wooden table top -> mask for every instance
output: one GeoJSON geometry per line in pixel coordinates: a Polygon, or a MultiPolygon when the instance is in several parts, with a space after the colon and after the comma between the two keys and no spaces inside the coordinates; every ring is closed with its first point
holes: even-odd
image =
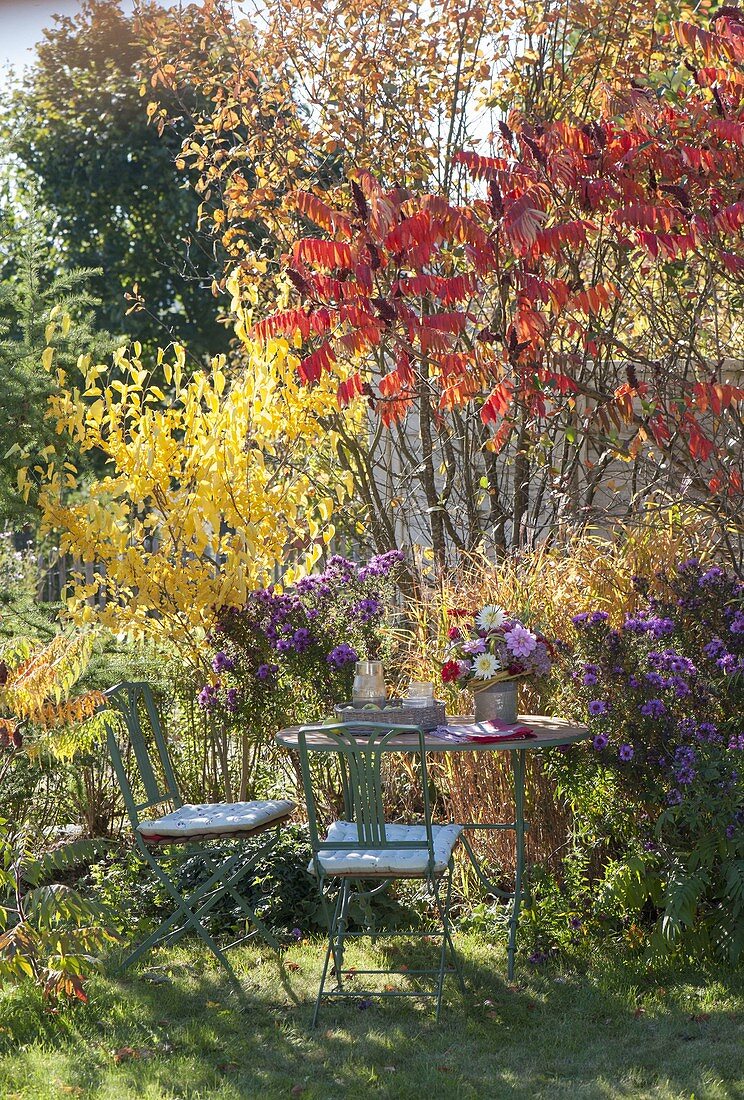
{"type": "MultiPolygon", "coordinates": [[[[563,719],[544,716],[520,715],[517,724],[529,726],[536,735],[532,738],[485,742],[473,741],[454,741],[438,736],[433,732],[425,735],[425,747],[427,751],[453,752],[498,751],[521,749],[533,750],[574,743],[588,738],[589,732],[586,727],[574,725],[563,719]]],[[[390,739],[385,748],[390,751],[419,751],[418,733],[401,733],[390,739]]],[[[333,751],[338,749],[338,742],[318,730],[307,734],[307,745],[314,751],[333,751]]],[[[275,739],[278,744],[289,749],[298,748],[298,727],[289,727],[278,732],[275,739]]],[[[465,725],[474,722],[472,715],[447,718],[447,726],[457,731],[458,725],[465,725]]]]}

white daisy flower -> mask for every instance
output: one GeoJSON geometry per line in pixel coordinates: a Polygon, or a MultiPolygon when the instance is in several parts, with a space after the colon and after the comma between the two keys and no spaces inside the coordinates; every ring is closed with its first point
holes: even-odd
{"type": "Polygon", "coordinates": [[[478,679],[487,680],[496,674],[501,667],[500,663],[496,657],[489,653],[484,653],[476,656],[473,661],[472,666],[474,677],[478,679]]]}
{"type": "Polygon", "coordinates": [[[475,620],[478,627],[484,630],[498,629],[502,624],[506,617],[505,612],[500,608],[496,606],[485,606],[477,615],[475,620]]]}

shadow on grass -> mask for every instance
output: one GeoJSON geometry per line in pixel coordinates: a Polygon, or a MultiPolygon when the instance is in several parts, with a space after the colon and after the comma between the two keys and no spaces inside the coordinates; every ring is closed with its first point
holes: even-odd
{"type": "MultiPolygon", "coordinates": [[[[441,1024],[435,1024],[432,1002],[379,1001],[361,1010],[352,1001],[324,1006],[318,1030],[308,1028],[323,948],[318,940],[290,949],[279,968],[272,953],[253,949],[237,952],[236,967],[245,991],[238,998],[221,975],[194,947],[154,956],[150,966],[123,978],[104,978],[92,983],[90,1006],[52,1019],[18,1022],[16,1041],[32,1045],[37,1063],[40,1049],[66,1054],[60,1092],[19,1092],[23,1096],[101,1095],[120,1097],[259,1098],[298,1095],[307,1100],[336,1100],[363,1091],[397,1100],[410,1098],[635,1097],[735,1097],[742,1094],[742,975],[648,973],[642,965],[618,959],[597,960],[587,973],[554,963],[536,972],[521,964],[515,984],[504,980],[504,953],[468,936],[461,938],[469,997],[465,1003],[449,978],[441,1024]]],[[[361,946],[349,950],[348,967],[400,962],[409,948],[396,942],[373,954],[361,946]]],[[[413,965],[424,958],[424,947],[409,953],[413,965]]]]}

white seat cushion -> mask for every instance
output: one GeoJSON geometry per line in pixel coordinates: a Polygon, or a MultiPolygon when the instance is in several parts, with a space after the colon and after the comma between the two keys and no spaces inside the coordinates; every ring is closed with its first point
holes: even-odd
{"type": "MultiPolygon", "coordinates": [[[[377,849],[343,850],[324,849],[318,853],[318,862],[327,875],[349,875],[376,876],[388,874],[395,876],[418,876],[426,874],[428,866],[428,852],[427,848],[415,849],[377,849]]],[[[432,825],[432,833],[434,856],[434,873],[441,874],[447,868],[453,849],[462,831],[462,825],[451,824],[446,826],[432,825]]],[[[426,830],[424,825],[386,825],[386,837],[388,842],[393,844],[397,841],[426,841],[426,830]]],[[[358,841],[357,824],[344,821],[335,821],[330,827],[326,838],[327,842],[352,843],[358,841]]],[[[308,870],[313,874],[315,865],[311,861],[308,870]]]]}
{"type": "Polygon", "coordinates": [[[256,801],[195,805],[185,805],[158,819],[140,821],[138,829],[143,838],[154,839],[170,837],[179,838],[195,836],[224,835],[235,833],[250,832],[289,815],[296,808],[295,803],[287,800],[263,800],[256,801]]]}

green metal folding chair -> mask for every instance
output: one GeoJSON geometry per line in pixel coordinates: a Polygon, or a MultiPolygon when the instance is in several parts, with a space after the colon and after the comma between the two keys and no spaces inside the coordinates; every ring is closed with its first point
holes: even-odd
{"type": "Polygon", "coordinates": [[[419,727],[353,723],[302,727],[298,732],[298,746],[307,811],[312,854],[309,870],[316,876],[328,930],[328,942],[312,1022],[316,1027],[322,999],[386,997],[436,997],[436,1019],[440,1018],[444,983],[449,956],[462,993],[465,989],[460,964],[453,945],[449,915],[452,887],[453,851],[462,830],[460,825],[434,825],[431,819],[424,733],[419,727]],[[421,879],[433,901],[441,922],[439,965],[434,969],[399,969],[353,970],[352,984],[344,984],[344,943],[350,937],[368,936],[374,940],[383,936],[432,937],[430,932],[389,933],[371,930],[350,933],[347,927],[352,888],[357,896],[366,899],[382,891],[394,879],[421,879]],[[395,747],[389,743],[402,733],[417,736],[424,823],[416,825],[386,823],[383,805],[381,767],[383,753],[395,747]],[[346,820],[333,822],[322,840],[318,828],[318,805],[309,756],[318,749],[307,741],[308,734],[321,734],[326,749],[339,755],[346,820]],[[407,979],[436,978],[434,989],[379,991],[359,988],[358,979],[365,975],[395,975],[407,979]],[[336,902],[332,907],[327,896],[328,883],[341,879],[336,902]],[[335,987],[326,988],[332,958],[335,987]]]}
{"type": "Polygon", "coordinates": [[[224,953],[258,932],[273,949],[280,945],[236,888],[239,883],[274,846],[277,828],[293,814],[296,804],[286,800],[187,805],[181,799],[150,687],[145,683],[124,683],[109,690],[106,695],[111,714],[121,720],[109,722],[107,736],[109,752],[139,851],[175,903],[175,909],[159,927],[125,957],[120,966],[123,971],[153,947],[177,942],[187,931],[194,931],[205,943],[237,984],[237,979],[224,953]],[[204,924],[204,918],[224,895],[231,897],[245,917],[251,931],[223,948],[218,947],[204,924]],[[200,855],[209,873],[208,878],[186,897],[177,886],[177,878],[158,858],[167,846],[180,845],[185,858],[200,855]],[[272,837],[244,862],[245,852],[239,847],[227,853],[220,841],[251,838],[265,830],[273,830],[272,837]],[[143,811],[168,810],[164,815],[142,819],[143,811]],[[139,771],[139,782],[132,783],[135,771],[139,771]],[[144,792],[144,801],[138,801],[139,792],[144,792]],[[125,760],[131,761],[131,777],[125,760]],[[127,739],[132,753],[125,752],[127,739]],[[146,736],[143,720],[151,735],[146,736]]]}

